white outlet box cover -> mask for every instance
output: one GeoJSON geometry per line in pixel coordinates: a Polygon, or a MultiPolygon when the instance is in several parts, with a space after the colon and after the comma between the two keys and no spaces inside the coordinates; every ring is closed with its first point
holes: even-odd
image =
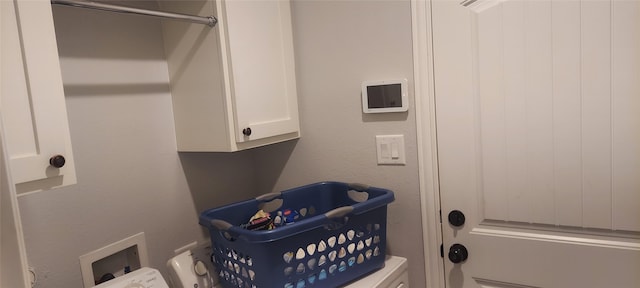
{"type": "Polygon", "coordinates": [[[404,135],[376,135],[377,160],[378,164],[387,165],[405,165],[406,163],[405,151],[404,142],[404,135]]]}

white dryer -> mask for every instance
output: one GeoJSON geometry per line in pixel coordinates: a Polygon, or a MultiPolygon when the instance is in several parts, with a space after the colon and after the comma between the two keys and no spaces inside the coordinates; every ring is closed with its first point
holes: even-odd
{"type": "MultiPolygon", "coordinates": [[[[387,256],[384,267],[366,276],[348,284],[341,288],[409,288],[408,271],[407,259],[395,256],[387,256]]],[[[171,279],[175,288],[181,288],[202,287],[207,288],[212,287],[211,280],[215,281],[215,279],[211,279],[207,270],[199,259],[193,258],[190,252],[186,252],[171,259],[168,263],[171,279]]]]}
{"type": "Polygon", "coordinates": [[[369,275],[349,284],[342,288],[409,288],[408,277],[408,268],[407,259],[405,258],[394,256],[388,256],[385,262],[385,267],[369,275]]]}

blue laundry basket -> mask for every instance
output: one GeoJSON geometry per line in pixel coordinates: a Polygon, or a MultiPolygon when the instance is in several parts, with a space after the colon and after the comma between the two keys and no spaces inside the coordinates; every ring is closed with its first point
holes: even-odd
{"type": "Polygon", "coordinates": [[[384,266],[386,246],[386,225],[387,205],[394,200],[394,194],[390,190],[363,185],[337,182],[321,182],[287,190],[279,193],[268,194],[249,200],[207,210],[201,213],[199,223],[209,229],[212,243],[213,259],[222,287],[255,288],[275,288],[338,287],[384,266]],[[259,210],[274,204],[281,204],[275,210],[288,209],[297,215],[295,222],[272,230],[252,231],[241,227],[259,210]]]}

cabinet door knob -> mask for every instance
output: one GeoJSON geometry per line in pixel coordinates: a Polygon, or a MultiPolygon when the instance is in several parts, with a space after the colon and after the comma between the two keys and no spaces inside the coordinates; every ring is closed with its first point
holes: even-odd
{"type": "Polygon", "coordinates": [[[54,167],[57,168],[61,168],[65,165],[66,161],[63,155],[55,155],[49,159],[49,164],[54,167]]]}
{"type": "Polygon", "coordinates": [[[242,133],[246,136],[250,136],[252,132],[251,128],[246,128],[242,130],[242,133]]]}

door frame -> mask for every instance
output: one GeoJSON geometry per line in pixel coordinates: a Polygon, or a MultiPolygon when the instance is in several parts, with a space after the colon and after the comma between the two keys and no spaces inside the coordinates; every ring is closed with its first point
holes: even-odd
{"type": "Polygon", "coordinates": [[[445,287],[445,272],[443,259],[441,255],[442,234],[441,225],[440,198],[437,148],[434,79],[431,13],[431,0],[411,0],[412,35],[414,76],[414,93],[415,101],[419,180],[425,267],[425,279],[426,287],[445,287]]]}

